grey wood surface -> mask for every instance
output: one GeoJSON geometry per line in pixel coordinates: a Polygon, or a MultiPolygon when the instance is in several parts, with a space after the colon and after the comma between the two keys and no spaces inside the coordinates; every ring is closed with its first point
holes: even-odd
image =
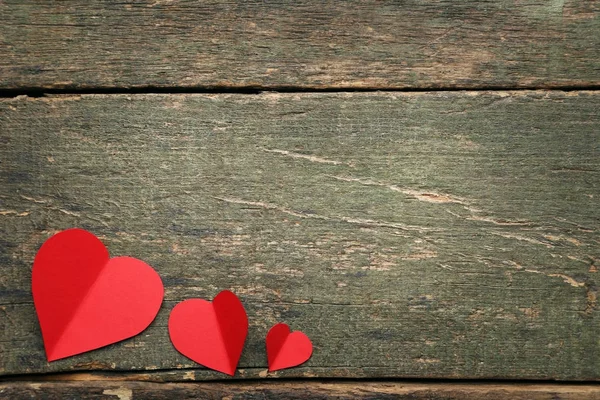
{"type": "Polygon", "coordinates": [[[221,399],[235,400],[326,399],[333,398],[341,400],[351,399],[374,400],[545,400],[600,400],[600,388],[595,385],[518,384],[410,383],[388,382],[322,382],[316,381],[296,382],[210,383],[166,383],[99,381],[55,382],[0,382],[0,395],[12,399],[52,399],[79,398],[123,400],[150,399],[221,399]]]}
{"type": "Polygon", "coordinates": [[[160,371],[177,379],[221,379],[224,375],[207,371],[177,353],[169,342],[166,324],[169,311],[177,302],[192,297],[211,298],[223,288],[237,292],[249,314],[250,330],[237,377],[439,377],[597,380],[600,376],[600,356],[597,272],[600,255],[598,199],[600,195],[600,96],[595,92],[501,91],[492,92],[164,95],[95,95],[0,99],[0,375],[79,370],[160,371]],[[145,260],[159,272],[166,287],[165,302],[155,322],[142,335],[94,352],[47,364],[30,293],[31,264],[38,247],[54,232],[76,226],[91,230],[103,240],[112,255],[130,255],[145,260]],[[306,332],[315,345],[314,357],[302,367],[267,375],[264,337],[269,327],[280,320],[306,332]]]}
{"type": "Polygon", "coordinates": [[[0,5],[0,89],[62,88],[81,89],[144,87],[196,88],[281,87],[308,88],[518,88],[597,87],[600,83],[600,2],[587,0],[450,0],[381,2],[377,1],[231,1],[146,0],[142,1],[89,1],[71,0],[56,2],[29,0],[1,0],[0,5]]]}

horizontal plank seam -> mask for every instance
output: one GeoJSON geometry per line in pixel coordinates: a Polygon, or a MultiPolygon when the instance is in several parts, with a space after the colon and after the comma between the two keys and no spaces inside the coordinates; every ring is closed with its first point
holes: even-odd
{"type": "MultiPolygon", "coordinates": [[[[479,379],[468,377],[463,378],[393,377],[289,377],[280,378],[276,376],[256,378],[235,377],[231,378],[214,378],[208,377],[190,381],[190,378],[165,377],[165,374],[174,373],[187,373],[195,371],[203,373],[211,372],[205,368],[189,367],[171,368],[135,371],[127,370],[78,370],[42,373],[18,374],[9,374],[0,376],[0,383],[19,381],[44,382],[61,381],[80,381],[84,380],[97,381],[138,381],[206,383],[244,383],[277,382],[283,383],[312,382],[383,382],[406,383],[422,383],[427,384],[434,383],[486,385],[493,385],[498,384],[511,385],[591,385],[600,387],[600,381],[588,380],[525,379],[514,379],[492,378],[479,379]]],[[[266,367],[259,368],[243,368],[244,371],[265,371],[266,367]]]]}
{"type": "Polygon", "coordinates": [[[479,91],[518,91],[549,90],[570,92],[571,91],[589,91],[600,90],[600,84],[596,85],[567,86],[555,85],[530,86],[508,87],[503,86],[455,87],[402,88],[389,88],[367,87],[360,88],[344,87],[319,88],[288,86],[251,86],[229,87],[225,86],[211,87],[195,87],[191,88],[181,87],[160,87],[150,86],[127,88],[107,88],[103,87],[82,89],[73,88],[61,89],[50,89],[39,87],[16,89],[0,89],[0,98],[12,98],[20,96],[37,97],[43,97],[49,95],[73,95],[96,94],[247,94],[251,95],[266,92],[291,93],[335,93],[358,92],[448,92],[479,91]]]}

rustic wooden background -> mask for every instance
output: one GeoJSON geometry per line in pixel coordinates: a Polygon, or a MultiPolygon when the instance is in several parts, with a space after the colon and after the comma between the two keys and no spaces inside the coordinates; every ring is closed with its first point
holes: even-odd
{"type": "Polygon", "coordinates": [[[598,308],[600,241],[600,2],[589,0],[531,0],[287,2],[183,1],[66,1],[0,0],[0,398],[241,398],[578,399],[600,399],[600,316],[598,308]],[[159,272],[166,287],[165,300],[156,321],[139,336],[102,349],[48,364],[30,294],[31,266],[36,252],[47,237],[69,227],[84,227],[100,237],[113,255],[130,255],[145,260],[159,272]],[[165,325],[172,306],[189,297],[211,298],[225,288],[238,294],[249,313],[250,333],[234,380],[197,365],[174,350],[165,325]],[[316,347],[312,358],[301,367],[267,374],[264,338],[269,327],[280,320],[307,333],[316,347]]]}

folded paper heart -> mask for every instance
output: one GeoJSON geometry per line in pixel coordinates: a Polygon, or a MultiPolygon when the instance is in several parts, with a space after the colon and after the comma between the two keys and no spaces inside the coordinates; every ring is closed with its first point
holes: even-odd
{"type": "Polygon", "coordinates": [[[177,304],[173,309],[170,315],[168,325],[171,340],[175,348],[181,353],[192,360],[209,368],[233,376],[243,349],[248,330],[248,320],[244,307],[235,294],[229,291],[221,291],[212,302],[201,299],[189,299],[177,304]]]}
{"type": "Polygon", "coordinates": [[[81,229],[68,229],[53,236],[44,243],[35,257],[32,274],[32,288],[34,303],[40,324],[48,361],[53,361],[99,348],[139,334],[154,320],[162,302],[164,291],[160,277],[149,265],[137,259],[129,257],[109,258],[109,253],[100,240],[91,233],[81,229]]]}
{"type": "Polygon", "coordinates": [[[269,371],[274,371],[297,366],[307,361],[311,356],[313,348],[310,339],[304,333],[299,331],[291,332],[289,326],[283,323],[280,323],[273,326],[269,331],[266,338],[267,355],[269,367],[269,371]]]}

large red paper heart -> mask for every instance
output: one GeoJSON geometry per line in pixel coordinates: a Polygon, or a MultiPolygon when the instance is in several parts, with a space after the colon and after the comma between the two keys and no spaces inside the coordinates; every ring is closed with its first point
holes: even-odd
{"type": "Polygon", "coordinates": [[[299,365],[307,361],[311,356],[313,348],[310,340],[303,332],[297,331],[291,333],[289,326],[283,323],[280,323],[273,326],[269,331],[266,338],[267,355],[269,367],[269,371],[274,371],[292,367],[299,365]]]}
{"type": "Polygon", "coordinates": [[[41,328],[48,361],[52,361],[99,348],[136,335],[146,329],[156,316],[162,302],[164,290],[160,277],[150,266],[137,259],[129,257],[110,258],[107,249],[97,237],[83,229],[69,229],[52,236],[42,246],[35,257],[32,274],[32,289],[34,302],[41,328]]]}
{"type": "Polygon", "coordinates": [[[207,367],[233,376],[243,349],[248,330],[248,320],[244,307],[235,294],[229,291],[221,291],[212,302],[200,299],[185,300],[174,307],[170,315],[168,324],[170,337],[175,348],[181,353],[194,361],[207,367]]]}

